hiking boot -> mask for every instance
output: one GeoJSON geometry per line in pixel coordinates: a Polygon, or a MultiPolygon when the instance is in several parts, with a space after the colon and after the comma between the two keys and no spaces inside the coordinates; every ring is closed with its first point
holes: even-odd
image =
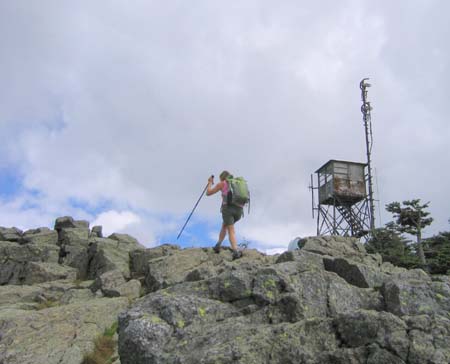
{"type": "Polygon", "coordinates": [[[238,259],[242,257],[242,252],[237,250],[233,250],[232,255],[232,259],[234,260],[238,259]]]}
{"type": "Polygon", "coordinates": [[[221,243],[217,243],[213,248],[213,249],[215,253],[219,254],[221,249],[221,243]]]}

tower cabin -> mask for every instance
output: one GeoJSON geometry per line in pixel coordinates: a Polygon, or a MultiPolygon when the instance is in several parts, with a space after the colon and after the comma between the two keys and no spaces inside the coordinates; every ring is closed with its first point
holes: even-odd
{"type": "Polygon", "coordinates": [[[367,195],[366,190],[365,174],[364,170],[367,164],[347,161],[335,160],[330,160],[316,171],[318,178],[319,192],[319,204],[323,205],[346,206],[351,206],[365,199],[367,195]]]}

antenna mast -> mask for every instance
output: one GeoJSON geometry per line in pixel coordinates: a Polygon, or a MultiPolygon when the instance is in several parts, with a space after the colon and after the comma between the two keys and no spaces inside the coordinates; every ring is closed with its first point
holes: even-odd
{"type": "Polygon", "coordinates": [[[367,96],[368,90],[366,89],[372,85],[366,82],[370,78],[365,78],[361,80],[360,85],[362,101],[361,111],[363,115],[363,120],[365,129],[366,143],[367,160],[368,176],[369,200],[370,218],[370,225],[371,233],[373,233],[375,226],[374,202],[373,193],[372,166],[371,168],[371,154],[373,143],[373,139],[371,117],[371,112],[372,108],[369,101],[367,101],[367,96]]]}

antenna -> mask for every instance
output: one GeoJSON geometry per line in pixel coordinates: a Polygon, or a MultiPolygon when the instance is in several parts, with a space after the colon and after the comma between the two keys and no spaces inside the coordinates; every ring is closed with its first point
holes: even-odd
{"type": "Polygon", "coordinates": [[[370,78],[365,78],[361,80],[360,85],[362,101],[361,111],[363,115],[363,120],[365,129],[366,145],[367,158],[368,178],[369,198],[370,220],[370,227],[372,234],[376,226],[375,225],[374,203],[373,190],[372,170],[371,163],[371,154],[373,143],[373,139],[371,119],[371,112],[372,108],[369,101],[367,99],[368,89],[372,85],[366,81],[370,78]]]}
{"type": "Polygon", "coordinates": [[[311,174],[311,178],[310,185],[307,187],[311,190],[312,196],[312,216],[313,220],[315,218],[314,213],[314,212],[317,208],[315,206],[314,189],[318,189],[315,187],[314,188],[313,175],[314,174],[311,174]]]}

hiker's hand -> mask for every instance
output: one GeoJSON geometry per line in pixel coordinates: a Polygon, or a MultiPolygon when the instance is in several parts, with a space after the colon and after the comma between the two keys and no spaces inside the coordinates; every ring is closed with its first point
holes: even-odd
{"type": "Polygon", "coordinates": [[[214,184],[214,176],[210,176],[208,179],[208,183],[214,184]]]}

